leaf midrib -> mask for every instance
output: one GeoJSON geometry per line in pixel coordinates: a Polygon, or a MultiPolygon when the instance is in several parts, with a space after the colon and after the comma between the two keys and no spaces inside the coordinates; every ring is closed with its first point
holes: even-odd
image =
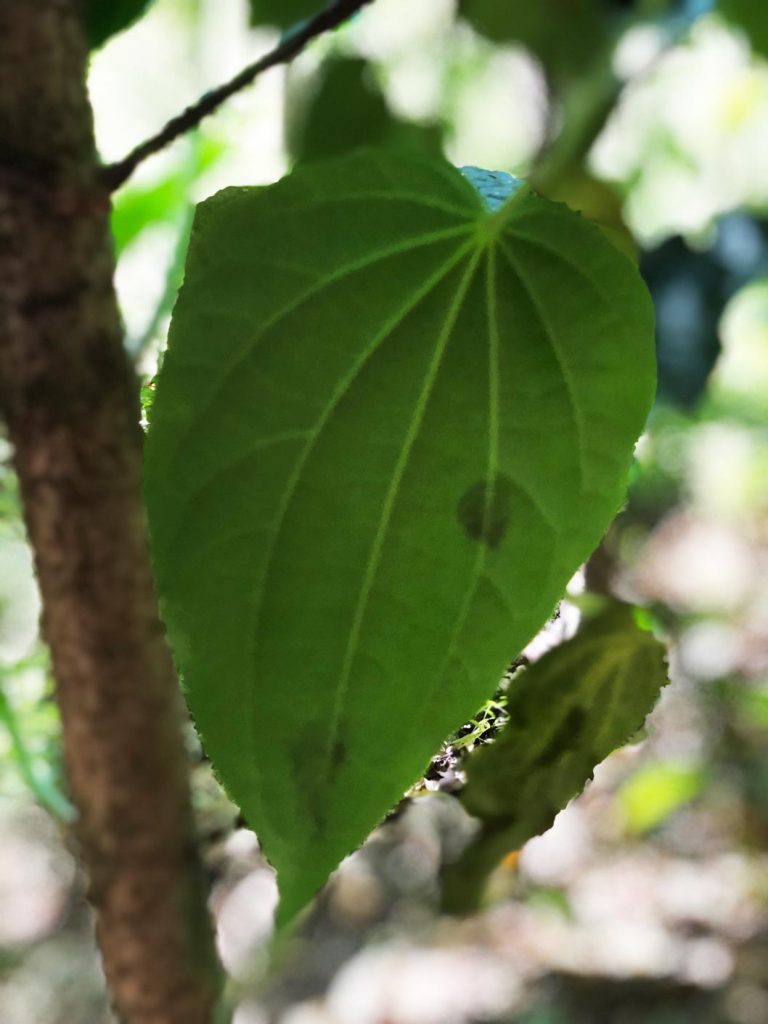
{"type": "MultiPolygon", "coordinates": [[[[288,481],[276,518],[272,539],[267,550],[260,589],[255,597],[254,612],[253,646],[251,662],[255,679],[260,633],[260,626],[264,608],[264,597],[269,588],[269,579],[287,517],[305,466],[325,426],[356,378],[381,345],[414,309],[430,295],[476,244],[471,237],[468,242],[461,246],[415,291],[374,338],[336,390],[319,418],[296,462],[294,470],[288,481]]],[[[249,722],[252,731],[256,726],[255,688],[250,693],[249,722]]],[[[256,749],[254,734],[251,749],[256,749]]]]}
{"type": "Polygon", "coordinates": [[[504,242],[500,239],[499,246],[514,276],[518,281],[530,304],[534,315],[534,319],[538,321],[551,352],[560,371],[559,377],[562,382],[564,391],[571,410],[577,444],[580,494],[584,494],[586,486],[586,429],[581,409],[576,399],[576,388],[567,358],[558,345],[555,336],[540,300],[528,277],[521,269],[517,259],[504,242]]]}
{"type": "MultiPolygon", "coordinates": [[[[278,309],[261,324],[255,335],[250,336],[233,356],[213,390],[191,419],[186,428],[180,432],[172,453],[167,462],[168,472],[188,443],[190,438],[201,422],[205,421],[212,407],[216,405],[231,379],[256,350],[267,334],[284,319],[294,313],[326,288],[391,257],[469,233],[472,229],[472,224],[466,224],[459,227],[448,228],[411,238],[406,242],[370,253],[363,258],[351,262],[318,279],[298,296],[278,309]]],[[[196,485],[177,513],[177,527],[169,542],[169,547],[174,544],[183,525],[188,506],[210,482],[211,477],[196,485]]]]}
{"type": "MultiPolygon", "coordinates": [[[[488,319],[488,365],[489,427],[487,470],[488,485],[485,489],[483,519],[485,523],[494,494],[494,484],[499,465],[500,423],[500,365],[498,320],[496,314],[495,247],[492,243],[487,250],[487,271],[486,296],[488,319]]],[[[420,699],[422,708],[432,706],[434,695],[453,657],[457,642],[474,601],[487,556],[486,545],[481,542],[478,547],[466,596],[459,610],[450,633],[445,655],[435,676],[420,699]]],[[[412,743],[412,736],[421,723],[414,717],[410,727],[408,745],[412,743]]]]}
{"type": "Polygon", "coordinates": [[[435,349],[413,412],[382,508],[381,514],[367,563],[354,614],[338,682],[335,690],[321,778],[326,778],[330,768],[334,746],[338,737],[341,709],[348,690],[352,667],[359,647],[360,632],[380,562],[386,536],[403,477],[427,407],[447,346],[459,315],[462,304],[482,254],[482,249],[478,248],[471,260],[450,304],[438,335],[435,349]]]}

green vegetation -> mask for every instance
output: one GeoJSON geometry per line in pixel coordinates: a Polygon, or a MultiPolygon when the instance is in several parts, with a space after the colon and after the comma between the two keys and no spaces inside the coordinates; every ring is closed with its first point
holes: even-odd
{"type": "MultiPolygon", "coordinates": [[[[768,830],[765,531],[768,502],[768,204],[760,145],[768,117],[768,8],[762,0],[566,0],[446,3],[336,0],[319,15],[317,0],[243,0],[236,31],[256,63],[221,97],[214,89],[133,161],[89,168],[111,234],[128,356],[123,392],[135,386],[143,431],[144,489],[131,522],[142,522],[144,504],[157,594],[151,636],[166,634],[194,730],[193,804],[201,819],[237,819],[253,831],[279,885],[278,925],[301,931],[307,910],[333,919],[334,871],[385,819],[393,823],[435,788],[450,805],[457,832],[436,854],[429,898],[442,913],[470,914],[508,896],[574,926],[583,910],[566,874],[517,876],[518,851],[591,783],[595,767],[628,742],[593,793],[591,857],[619,845],[692,861],[714,850],[759,859],[768,830]],[[261,73],[260,55],[271,44],[288,71],[261,73]],[[571,617],[562,631],[551,620],[560,603],[571,617]],[[667,687],[666,644],[672,644],[673,685],[667,687]]],[[[56,671],[66,661],[37,636],[23,594],[32,570],[0,562],[0,791],[11,800],[27,793],[84,847],[78,826],[88,818],[62,776],[84,733],[59,734],[56,671]]],[[[91,54],[99,151],[117,145],[98,103],[112,53],[130,52],[131,26],[173,38],[165,80],[149,61],[130,84],[150,83],[163,110],[163,84],[187,75],[179,108],[208,86],[211,66],[231,74],[232,30],[206,0],[88,2],[76,8],[91,54]]],[[[40,490],[15,476],[4,437],[0,465],[0,545],[21,547],[40,490]]],[[[567,996],[558,1007],[533,999],[514,1020],[570,1021],[567,996]]],[[[68,581],[85,579],[102,555],[98,544],[83,553],[68,581]]],[[[122,649],[96,636],[81,664],[122,649]]],[[[697,970],[682,958],[670,968],[687,985],[697,970]]],[[[48,295],[20,310],[48,316],[48,295]]],[[[97,586],[83,622],[111,590],[97,586]]],[[[717,1024],[756,1024],[727,1010],[717,1024]]],[[[135,764],[163,761],[147,747],[135,764]]],[[[166,115],[145,120],[150,137],[166,115]]]]}
{"type": "Polygon", "coordinates": [[[200,207],[152,413],[146,451],[146,491],[161,604],[191,709],[219,775],[255,829],[280,878],[283,916],[289,919],[420,775],[441,741],[493,693],[506,665],[550,615],[569,579],[598,542],[624,498],[627,467],[654,393],[651,308],[635,267],[583,219],[520,188],[492,213],[475,190],[447,164],[372,151],[301,169],[269,189],[228,189],[200,207]]]}

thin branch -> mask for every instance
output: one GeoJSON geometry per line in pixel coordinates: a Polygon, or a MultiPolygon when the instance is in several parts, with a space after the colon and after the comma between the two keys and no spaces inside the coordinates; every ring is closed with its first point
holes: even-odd
{"type": "Polygon", "coordinates": [[[263,72],[275,66],[289,62],[317,37],[337,27],[368,4],[372,0],[334,0],[328,6],[309,19],[300,23],[286,33],[275,48],[244,69],[228,82],[204,94],[198,101],[170,120],[159,133],[134,148],[125,158],[102,169],[101,180],[110,192],[116,190],[131,176],[139,164],[196,126],[230,97],[249,85],[263,72]]]}

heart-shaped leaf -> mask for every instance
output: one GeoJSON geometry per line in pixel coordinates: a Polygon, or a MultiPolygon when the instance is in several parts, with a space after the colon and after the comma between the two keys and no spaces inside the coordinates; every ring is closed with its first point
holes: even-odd
{"type": "Polygon", "coordinates": [[[653,326],[650,300],[633,264],[580,216],[520,188],[495,212],[455,169],[441,161],[364,151],[301,169],[269,188],[228,188],[198,208],[183,288],[176,307],[147,441],[146,488],[155,564],[163,611],[191,709],[215,767],[278,869],[284,921],[296,913],[422,771],[442,739],[489,697],[508,662],[550,614],[569,577],[595,546],[623,500],[627,469],[654,392],[653,326]]]}

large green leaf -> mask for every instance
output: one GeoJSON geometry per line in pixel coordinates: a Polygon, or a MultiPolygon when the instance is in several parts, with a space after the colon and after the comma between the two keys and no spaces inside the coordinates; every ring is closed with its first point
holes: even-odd
{"type": "Polygon", "coordinates": [[[85,0],[85,17],[88,42],[91,48],[98,48],[111,36],[127,28],[144,14],[154,0],[85,0]]]}
{"type": "Polygon", "coordinates": [[[617,604],[587,623],[574,638],[555,648],[514,680],[507,701],[509,721],[497,739],[476,751],[467,763],[467,783],[461,798],[468,811],[482,821],[482,828],[457,865],[445,873],[445,902],[448,910],[466,910],[476,905],[486,876],[504,855],[550,827],[557,813],[587,784],[596,765],[639,730],[667,680],[664,645],[636,623],[632,607],[617,604]]]}
{"type": "MultiPolygon", "coordinates": [[[[191,708],[218,774],[251,823],[279,874],[284,921],[297,912],[421,772],[439,743],[489,696],[509,661],[549,615],[571,574],[596,544],[624,498],[625,476],[654,391],[652,310],[635,267],[580,216],[520,189],[494,214],[469,182],[445,162],[361,150],[341,159],[305,166],[271,187],[227,189],[200,205],[153,410],[146,455],[146,489],[157,578],[164,614],[191,708]]],[[[500,184],[510,177],[497,175],[489,184],[497,207],[500,184]]]]}

